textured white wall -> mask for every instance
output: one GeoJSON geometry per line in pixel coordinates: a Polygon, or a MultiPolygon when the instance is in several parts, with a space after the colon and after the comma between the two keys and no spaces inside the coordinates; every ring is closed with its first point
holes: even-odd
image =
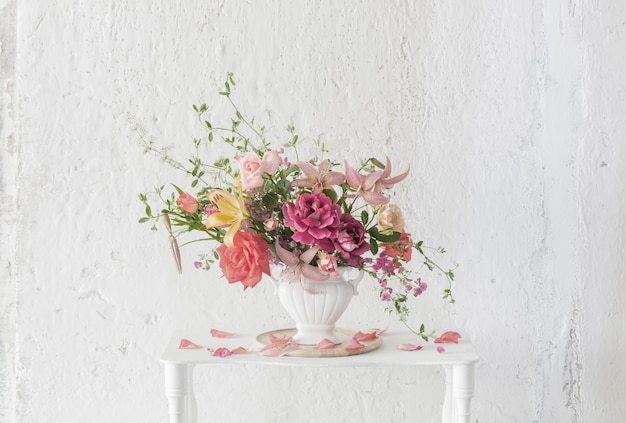
{"type": "MultiPolygon", "coordinates": [[[[383,153],[414,170],[402,193],[409,220],[425,240],[444,244],[458,265],[455,307],[442,306],[434,289],[414,317],[435,328],[459,328],[471,336],[482,358],[478,368],[473,422],[620,422],[626,413],[625,258],[626,102],[626,3],[620,0],[436,2],[368,1],[281,2],[41,1],[0,0],[1,281],[0,290],[0,422],[167,422],[159,355],[173,328],[180,326],[234,330],[281,327],[290,324],[267,285],[244,293],[209,274],[190,270],[179,278],[172,266],[164,232],[154,234],[136,223],[142,212],[136,193],[180,176],[141,151],[133,127],[139,121],[159,143],[173,145],[173,153],[184,157],[192,137],[202,135],[190,104],[216,102],[226,71],[234,71],[240,82],[236,94],[243,108],[277,130],[292,122],[303,136],[324,137],[328,145],[344,154],[383,153]]],[[[196,371],[201,421],[309,422],[322,409],[331,421],[437,421],[443,377],[437,370],[305,370],[222,367],[196,371]]],[[[354,301],[342,322],[347,326],[367,327],[388,322],[367,289],[354,301]]],[[[194,251],[183,251],[189,265],[194,251]]]]}

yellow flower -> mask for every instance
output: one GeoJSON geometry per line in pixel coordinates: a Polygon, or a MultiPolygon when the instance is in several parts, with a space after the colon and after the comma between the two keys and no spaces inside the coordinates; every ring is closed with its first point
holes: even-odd
{"type": "Polygon", "coordinates": [[[228,228],[227,232],[224,238],[224,244],[229,247],[233,247],[233,238],[235,234],[241,226],[241,222],[249,218],[249,216],[242,199],[226,191],[218,189],[210,190],[207,195],[210,202],[215,207],[216,211],[208,216],[206,220],[205,225],[208,229],[213,228],[228,228]]]}

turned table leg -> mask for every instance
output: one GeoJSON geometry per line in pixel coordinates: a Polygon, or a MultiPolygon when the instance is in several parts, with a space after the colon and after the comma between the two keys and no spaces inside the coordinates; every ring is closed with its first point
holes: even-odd
{"type": "Polygon", "coordinates": [[[442,410],[442,423],[454,423],[454,404],[452,396],[452,390],[453,384],[452,371],[453,373],[452,365],[442,365],[445,372],[445,393],[443,405],[442,410]]]}
{"type": "Polygon", "coordinates": [[[170,423],[196,423],[196,404],[193,389],[193,365],[189,364],[169,363],[165,363],[164,369],[165,371],[165,394],[168,400],[169,409],[170,423]]]}
{"type": "Polygon", "coordinates": [[[474,363],[469,363],[467,364],[454,364],[452,370],[452,394],[454,401],[454,410],[456,418],[456,423],[470,423],[470,403],[474,393],[474,363]]]}

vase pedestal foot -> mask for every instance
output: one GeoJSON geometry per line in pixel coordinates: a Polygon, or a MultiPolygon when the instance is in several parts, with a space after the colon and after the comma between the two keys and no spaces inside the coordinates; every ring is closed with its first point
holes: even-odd
{"type": "Polygon", "coordinates": [[[304,324],[296,323],[297,334],[293,336],[293,341],[300,345],[316,345],[325,338],[335,344],[340,344],[341,342],[340,338],[335,333],[335,325],[321,324],[304,324]]]}

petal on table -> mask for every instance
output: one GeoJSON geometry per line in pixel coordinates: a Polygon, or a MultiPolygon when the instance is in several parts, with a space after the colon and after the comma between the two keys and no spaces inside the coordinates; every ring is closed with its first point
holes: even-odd
{"type": "Polygon", "coordinates": [[[211,329],[210,332],[213,337],[220,338],[227,338],[232,336],[235,334],[227,332],[215,329],[211,329]]]}
{"type": "Polygon", "coordinates": [[[180,340],[179,349],[200,349],[203,347],[187,339],[182,339],[180,340]]]}
{"type": "Polygon", "coordinates": [[[417,351],[422,349],[423,348],[422,345],[410,344],[399,344],[397,348],[402,351],[417,351]]]}
{"type": "Polygon", "coordinates": [[[458,339],[462,337],[458,332],[450,331],[446,331],[436,339],[435,339],[434,343],[458,343],[458,339]]]}
{"type": "Polygon", "coordinates": [[[365,347],[366,346],[362,344],[358,341],[354,339],[348,344],[346,345],[341,349],[348,350],[352,350],[361,349],[365,347]]]}
{"type": "Polygon", "coordinates": [[[321,349],[331,349],[335,347],[335,344],[331,341],[325,338],[323,340],[319,342],[316,346],[316,348],[321,349]]]}

